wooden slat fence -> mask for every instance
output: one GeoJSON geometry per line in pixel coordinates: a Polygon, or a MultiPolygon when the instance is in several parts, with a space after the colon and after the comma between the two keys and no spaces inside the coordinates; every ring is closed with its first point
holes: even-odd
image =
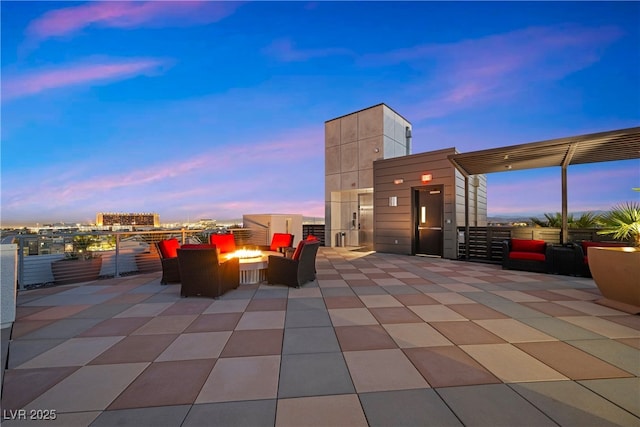
{"type": "Polygon", "coordinates": [[[303,234],[302,238],[305,239],[310,234],[316,237],[320,240],[321,246],[325,246],[325,224],[303,224],[303,234]]]}
{"type": "MultiPolygon", "coordinates": [[[[460,237],[458,240],[458,250],[459,258],[464,259],[466,256],[466,245],[469,244],[469,260],[493,263],[501,263],[502,259],[502,242],[510,238],[543,240],[552,244],[556,244],[560,243],[561,229],[548,227],[470,227],[469,236],[460,237]]],[[[599,241],[612,241],[611,236],[597,234],[598,229],[569,229],[569,241],[572,242],[584,240],[599,241]]],[[[458,227],[458,231],[459,235],[464,236],[465,227],[458,227]]]]}

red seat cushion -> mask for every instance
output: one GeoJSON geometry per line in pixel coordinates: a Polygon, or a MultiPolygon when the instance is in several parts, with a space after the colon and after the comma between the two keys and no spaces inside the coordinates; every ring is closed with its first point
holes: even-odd
{"type": "Polygon", "coordinates": [[[298,260],[300,256],[302,249],[304,246],[306,242],[305,240],[301,240],[298,244],[294,253],[292,257],[293,260],[298,260]]]}
{"type": "Polygon", "coordinates": [[[308,241],[317,241],[319,240],[316,236],[309,234],[306,239],[308,241]]]}
{"type": "Polygon", "coordinates": [[[236,252],[236,246],[233,234],[212,234],[210,237],[210,244],[215,245],[219,249],[221,253],[236,252]]]}
{"type": "Polygon", "coordinates": [[[534,252],[513,252],[513,251],[509,253],[509,258],[512,259],[535,260],[536,261],[545,261],[545,255],[544,253],[534,252]]]}
{"type": "Polygon", "coordinates": [[[162,258],[173,258],[177,257],[177,250],[180,246],[179,241],[175,238],[164,240],[157,243],[162,256],[162,258]]]}
{"type": "Polygon", "coordinates": [[[278,251],[282,247],[290,247],[292,244],[292,235],[285,233],[274,233],[272,239],[270,247],[270,251],[278,251]]]}
{"type": "Polygon", "coordinates": [[[535,240],[515,239],[511,239],[511,251],[516,252],[529,252],[540,253],[544,254],[546,247],[546,242],[542,240],[535,240]]]}

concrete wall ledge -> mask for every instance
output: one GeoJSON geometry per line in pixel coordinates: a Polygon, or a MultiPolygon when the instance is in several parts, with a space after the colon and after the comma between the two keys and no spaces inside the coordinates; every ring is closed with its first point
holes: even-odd
{"type": "Polygon", "coordinates": [[[16,310],[17,276],[17,244],[1,244],[0,249],[0,329],[10,328],[15,320],[16,310]]]}

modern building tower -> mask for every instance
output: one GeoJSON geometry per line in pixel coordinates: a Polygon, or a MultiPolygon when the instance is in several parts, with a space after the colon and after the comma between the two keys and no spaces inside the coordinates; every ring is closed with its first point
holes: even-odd
{"type": "Polygon", "coordinates": [[[330,120],[325,123],[325,246],[346,245],[373,248],[373,162],[380,159],[387,159],[411,154],[411,123],[383,103],[330,120]]]}

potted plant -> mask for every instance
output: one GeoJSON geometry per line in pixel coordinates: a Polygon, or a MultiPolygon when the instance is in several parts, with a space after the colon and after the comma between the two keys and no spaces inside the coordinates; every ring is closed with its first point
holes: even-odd
{"type": "Polygon", "coordinates": [[[68,284],[95,280],[99,278],[102,265],[102,258],[89,249],[98,242],[98,239],[90,235],[79,235],[74,237],[73,242],[73,251],[65,254],[64,259],[52,262],[51,266],[55,284],[68,284]]]}
{"type": "Polygon", "coordinates": [[[610,212],[602,217],[603,229],[597,233],[611,235],[616,239],[630,242],[628,247],[588,247],[589,268],[593,278],[604,298],[596,302],[624,311],[635,314],[640,313],[640,202],[627,202],[615,206],[610,212]]]}

